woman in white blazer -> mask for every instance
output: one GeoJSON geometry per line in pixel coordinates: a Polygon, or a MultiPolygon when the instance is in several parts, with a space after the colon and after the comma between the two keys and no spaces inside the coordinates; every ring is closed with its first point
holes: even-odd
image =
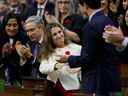
{"type": "MultiPolygon", "coordinates": [[[[49,24],[46,28],[45,42],[44,40],[45,44],[46,43],[43,47],[40,53],[41,63],[39,69],[40,72],[44,74],[48,74],[47,79],[52,81],[53,83],[54,81],[55,86],[54,88],[58,90],[61,94],[61,96],[66,96],[73,93],[72,92],[71,90],[79,90],[80,86],[80,73],[81,68],[73,68],[71,69],[67,63],[57,63],[57,56],[60,55],[80,55],[81,50],[81,46],[67,41],[65,34],[64,36],[64,31],[62,27],[58,24],[54,23],[51,24],[49,24]]],[[[71,96],[73,96],[72,94],[71,96]]]]}

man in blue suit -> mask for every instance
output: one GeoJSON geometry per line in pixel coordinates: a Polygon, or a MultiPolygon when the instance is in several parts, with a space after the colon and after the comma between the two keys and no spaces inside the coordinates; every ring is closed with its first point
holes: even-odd
{"type": "Polygon", "coordinates": [[[81,89],[85,94],[85,96],[91,96],[94,94],[97,96],[117,96],[113,94],[120,90],[119,81],[119,77],[114,60],[115,55],[114,52],[114,46],[105,42],[102,37],[102,35],[104,31],[104,27],[107,25],[113,25],[112,21],[107,17],[105,16],[100,8],[101,6],[100,0],[79,0],[81,5],[83,6],[85,14],[89,16],[89,20],[87,24],[84,26],[83,31],[82,44],[82,48],[81,55],[79,56],[60,56],[60,59],[57,61],[61,63],[64,62],[68,62],[70,66],[70,67],[74,68],[75,67],[81,66],[82,74],[82,78],[81,89]]]}

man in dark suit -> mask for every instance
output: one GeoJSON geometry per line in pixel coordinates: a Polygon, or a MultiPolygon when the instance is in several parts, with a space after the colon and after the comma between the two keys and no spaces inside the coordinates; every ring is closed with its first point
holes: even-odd
{"type": "Polygon", "coordinates": [[[42,17],[44,13],[45,7],[48,1],[49,0],[35,0],[33,6],[34,8],[33,13],[34,15],[42,17]]]}
{"type": "Polygon", "coordinates": [[[16,49],[19,54],[21,58],[21,63],[20,63],[22,67],[21,72],[22,75],[25,76],[31,76],[36,78],[39,77],[39,68],[38,68],[40,63],[39,62],[37,58],[39,50],[40,50],[41,45],[43,41],[44,31],[44,23],[43,23],[41,18],[38,16],[32,16],[28,18],[25,22],[24,27],[26,31],[28,36],[29,36],[30,40],[28,43],[29,44],[25,46],[21,44],[19,43],[21,42],[17,42],[16,47],[16,49]]]}
{"type": "Polygon", "coordinates": [[[66,62],[68,61],[69,65],[73,68],[76,67],[81,66],[82,74],[82,78],[81,89],[87,96],[91,96],[94,94],[97,96],[113,96],[114,93],[120,90],[118,74],[114,61],[115,54],[114,53],[114,46],[105,42],[102,37],[102,33],[104,32],[104,27],[107,25],[111,25],[113,24],[111,20],[103,14],[102,10],[100,9],[101,5],[100,0],[79,0],[81,5],[84,7],[85,13],[85,14],[89,16],[89,20],[88,22],[83,29],[82,46],[81,55],[79,56],[60,56],[60,60],[59,58],[58,62],[66,62]]]}
{"type": "Polygon", "coordinates": [[[33,12],[34,8],[33,10],[32,6],[28,5],[27,3],[22,1],[22,2],[18,0],[5,0],[7,3],[8,7],[8,11],[11,12],[12,12],[20,16],[24,22],[29,16],[30,16],[34,14],[33,12]]]}

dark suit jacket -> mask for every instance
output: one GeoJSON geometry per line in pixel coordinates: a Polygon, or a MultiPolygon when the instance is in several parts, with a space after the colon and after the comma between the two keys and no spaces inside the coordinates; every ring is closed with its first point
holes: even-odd
{"type": "MultiPolygon", "coordinates": [[[[42,45],[40,44],[38,47],[37,53],[36,56],[36,60],[34,56],[30,57],[32,58],[27,59],[27,62],[22,66],[21,71],[21,76],[26,77],[30,77],[37,78],[37,76],[41,76],[39,77],[44,78],[47,76],[45,75],[40,73],[39,71],[39,67],[40,63],[38,59],[38,54],[40,51],[42,45]],[[31,71],[35,70],[35,72],[34,73],[31,71]],[[35,59],[35,60],[34,61],[34,59],[35,59]]],[[[29,41],[28,43],[31,49],[31,53],[33,48],[32,47],[36,45],[34,43],[36,42],[33,42],[29,41]]]]}
{"type": "MultiPolygon", "coordinates": [[[[2,55],[2,51],[4,44],[7,44],[5,43],[9,42],[9,38],[10,38],[8,35],[4,34],[1,33],[0,36],[0,65],[3,64],[5,65],[1,68],[0,69],[1,70],[3,71],[0,71],[0,78],[4,78],[5,80],[5,78],[4,74],[5,76],[5,71],[4,69],[8,68],[8,73],[9,71],[8,75],[9,74],[10,81],[13,82],[13,80],[18,80],[20,75],[20,66],[19,64],[20,58],[18,54],[15,49],[15,46],[11,54],[7,54],[4,56],[2,55]]],[[[16,41],[20,41],[21,43],[25,45],[28,40],[28,37],[21,31],[20,31],[15,35],[17,36],[13,37],[14,41],[14,46],[16,42],[16,41]]],[[[3,33],[5,33],[4,31],[3,33]]]]}
{"type": "MultiPolygon", "coordinates": [[[[53,4],[49,2],[47,2],[44,9],[42,10],[45,10],[49,12],[50,14],[54,14],[54,4],[53,4]]],[[[38,7],[37,2],[33,2],[35,3],[32,5],[32,13],[33,15],[37,15],[38,7]]]]}
{"type": "Polygon", "coordinates": [[[70,67],[76,67],[81,66],[82,68],[82,80],[81,89],[83,92],[92,93],[99,93],[103,94],[109,92],[116,91],[119,89],[118,74],[114,61],[114,46],[111,45],[106,43],[105,42],[102,37],[102,32],[103,34],[105,25],[111,24],[111,25],[113,24],[111,20],[108,17],[104,16],[102,12],[98,12],[92,17],[91,21],[88,22],[83,29],[82,46],[81,56],[70,56],[68,60],[70,67]]]}
{"type": "Polygon", "coordinates": [[[26,4],[22,4],[19,6],[20,12],[20,14],[19,14],[24,22],[28,17],[29,17],[35,14],[33,13],[34,11],[34,10],[33,6],[26,4]]]}
{"type": "Polygon", "coordinates": [[[120,61],[121,59],[121,63],[119,64],[128,64],[128,43],[126,47],[127,48],[120,50],[122,51],[118,51],[117,49],[117,53],[118,55],[120,61]]]}
{"type": "MultiPolygon", "coordinates": [[[[33,6],[26,4],[19,4],[17,8],[17,12],[15,14],[19,15],[24,22],[28,17],[29,17],[35,14],[34,13],[35,8],[34,10],[33,6]]],[[[9,10],[9,12],[13,12],[14,11],[9,10]]]]}

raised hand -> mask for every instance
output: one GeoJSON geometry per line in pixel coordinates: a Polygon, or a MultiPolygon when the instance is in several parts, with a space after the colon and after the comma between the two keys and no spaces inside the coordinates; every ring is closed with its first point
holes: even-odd
{"type": "Polygon", "coordinates": [[[122,41],[123,43],[124,37],[123,32],[119,29],[113,26],[107,25],[109,26],[107,26],[104,28],[105,32],[103,33],[103,37],[107,43],[111,43],[118,47],[121,47],[122,45],[122,41]]]}
{"type": "Polygon", "coordinates": [[[33,55],[32,54],[29,47],[26,46],[21,44],[21,42],[17,41],[15,45],[16,50],[19,55],[24,58],[29,58],[33,55]]]}
{"type": "Polygon", "coordinates": [[[13,53],[12,52],[14,49],[10,43],[8,42],[4,44],[2,48],[2,56],[4,57],[9,55],[13,53]]]}

